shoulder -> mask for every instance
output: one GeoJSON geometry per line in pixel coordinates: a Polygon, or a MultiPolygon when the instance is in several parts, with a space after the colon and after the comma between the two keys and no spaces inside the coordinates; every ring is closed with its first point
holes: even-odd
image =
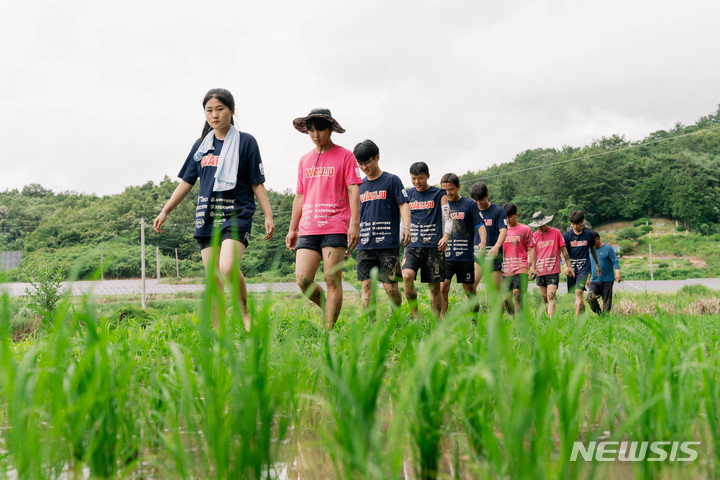
{"type": "Polygon", "coordinates": [[[314,157],[312,156],[317,156],[317,151],[316,153],[315,149],[313,149],[309,151],[301,156],[300,161],[301,163],[308,160],[309,159],[314,157]]]}
{"type": "Polygon", "coordinates": [[[245,143],[250,144],[257,145],[257,141],[253,135],[247,132],[241,131],[239,131],[239,136],[241,144],[245,143]]]}
{"type": "Polygon", "coordinates": [[[384,171],[383,170],[383,174],[380,176],[384,178],[389,182],[395,184],[399,184],[402,189],[403,185],[401,180],[397,175],[384,171]]]}
{"type": "Polygon", "coordinates": [[[192,145],[190,152],[191,156],[192,155],[197,151],[202,140],[201,138],[197,138],[192,145]]]}
{"type": "Polygon", "coordinates": [[[351,151],[341,146],[335,144],[328,152],[335,158],[340,158],[344,160],[348,160],[351,159],[356,162],[354,155],[351,151]]]}

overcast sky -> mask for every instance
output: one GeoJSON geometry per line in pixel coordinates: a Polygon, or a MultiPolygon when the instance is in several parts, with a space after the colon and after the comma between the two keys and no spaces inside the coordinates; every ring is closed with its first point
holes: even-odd
{"type": "Polygon", "coordinates": [[[234,93],[239,127],[257,138],[266,169],[266,187],[281,191],[295,186],[297,160],[314,145],[292,127],[292,118],[306,115],[312,107],[328,107],[347,132],[333,135],[334,142],[350,149],[365,138],[373,139],[381,150],[381,167],[400,176],[407,185],[409,164],[421,160],[427,162],[434,182],[447,172],[463,173],[510,161],[519,153],[532,148],[586,145],[599,137],[620,134],[635,141],[658,129],[671,129],[677,121],[688,124],[716,110],[720,100],[720,42],[718,38],[719,0],[491,1],[253,1],[201,2],[167,1],[42,0],[4,4],[0,32],[0,89],[1,191],[36,182],[56,192],[69,191],[107,195],[168,176],[175,178],[204,121],[201,99],[209,88],[224,87],[234,93]]]}

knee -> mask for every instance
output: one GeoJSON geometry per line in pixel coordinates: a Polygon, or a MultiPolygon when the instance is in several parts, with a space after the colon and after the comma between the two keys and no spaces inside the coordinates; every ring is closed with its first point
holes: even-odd
{"type": "Polygon", "coordinates": [[[402,275],[403,281],[405,284],[412,283],[415,281],[415,272],[411,270],[403,270],[402,275]]]}
{"type": "Polygon", "coordinates": [[[298,285],[301,289],[303,292],[312,284],[313,280],[312,278],[306,275],[301,273],[297,273],[296,276],[296,280],[298,285]]]}
{"type": "MultiPolygon", "coordinates": [[[[327,287],[328,291],[341,289],[342,283],[342,278],[337,278],[337,276],[333,275],[327,275],[325,276],[325,280],[327,287]]],[[[369,293],[369,288],[368,291],[369,293]]]]}
{"type": "Polygon", "coordinates": [[[223,276],[223,277],[227,279],[232,280],[233,276],[236,272],[240,279],[244,278],[240,269],[238,268],[234,268],[232,264],[230,265],[222,265],[222,263],[219,267],[220,272],[223,276]]]}

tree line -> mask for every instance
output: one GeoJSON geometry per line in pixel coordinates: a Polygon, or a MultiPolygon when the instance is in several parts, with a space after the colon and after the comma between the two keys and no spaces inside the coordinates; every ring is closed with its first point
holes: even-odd
{"type": "MultiPolygon", "coordinates": [[[[570,211],[581,209],[593,225],[645,216],[661,216],[676,219],[688,229],[706,235],[720,232],[720,111],[702,117],[693,125],[676,124],[673,129],[654,132],[641,141],[632,142],[619,135],[604,137],[585,147],[541,148],[521,152],[510,162],[460,175],[462,195],[468,195],[471,185],[481,180],[488,184],[491,202],[501,204],[511,202],[518,206],[520,223],[528,223],[533,213],[539,210],[555,215],[553,225],[564,230],[570,211]]],[[[51,265],[59,267],[71,278],[84,278],[99,271],[101,258],[105,277],[126,278],[140,275],[140,217],[147,219],[146,236],[148,272],[155,272],[155,246],[160,248],[162,276],[175,276],[175,248],[180,261],[182,275],[201,275],[203,271],[197,244],[192,237],[197,194],[194,190],[173,212],[162,235],[155,234],[149,224],[175,189],[178,182],[167,177],[157,184],[151,183],[126,188],[121,194],[104,196],[66,192],[56,193],[36,184],[0,192],[0,251],[23,250],[21,269],[6,271],[5,280],[22,280],[22,269],[51,265]]],[[[293,191],[277,192],[270,190],[268,194],[275,217],[277,235],[267,242],[251,241],[243,260],[243,271],[250,278],[264,273],[276,276],[289,275],[294,272],[294,255],[283,245],[292,207],[293,191]]],[[[264,232],[262,215],[259,208],[253,220],[253,232],[264,232]]],[[[407,183],[406,172],[393,172],[407,183]]]]}

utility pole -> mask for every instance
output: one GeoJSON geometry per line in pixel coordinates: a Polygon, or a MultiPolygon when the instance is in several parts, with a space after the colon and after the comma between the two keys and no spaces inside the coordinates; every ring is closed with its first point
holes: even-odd
{"type": "Polygon", "coordinates": [[[146,282],[145,259],[145,219],[141,217],[140,221],[141,235],[141,306],[143,310],[146,308],[146,282]]]}
{"type": "Polygon", "coordinates": [[[159,246],[156,246],[156,278],[159,282],[160,278],[160,263],[159,250],[159,246]]]}
{"type": "Polygon", "coordinates": [[[180,277],[179,272],[179,263],[178,250],[179,249],[175,248],[176,266],[176,275],[178,278],[180,277]]]}
{"type": "Polygon", "coordinates": [[[103,247],[101,247],[100,258],[101,279],[102,280],[104,280],[104,269],[103,265],[104,255],[103,247]]]}
{"type": "Polygon", "coordinates": [[[651,281],[654,281],[653,268],[652,251],[652,247],[650,243],[649,245],[649,253],[650,267],[650,271],[651,281]]]}

